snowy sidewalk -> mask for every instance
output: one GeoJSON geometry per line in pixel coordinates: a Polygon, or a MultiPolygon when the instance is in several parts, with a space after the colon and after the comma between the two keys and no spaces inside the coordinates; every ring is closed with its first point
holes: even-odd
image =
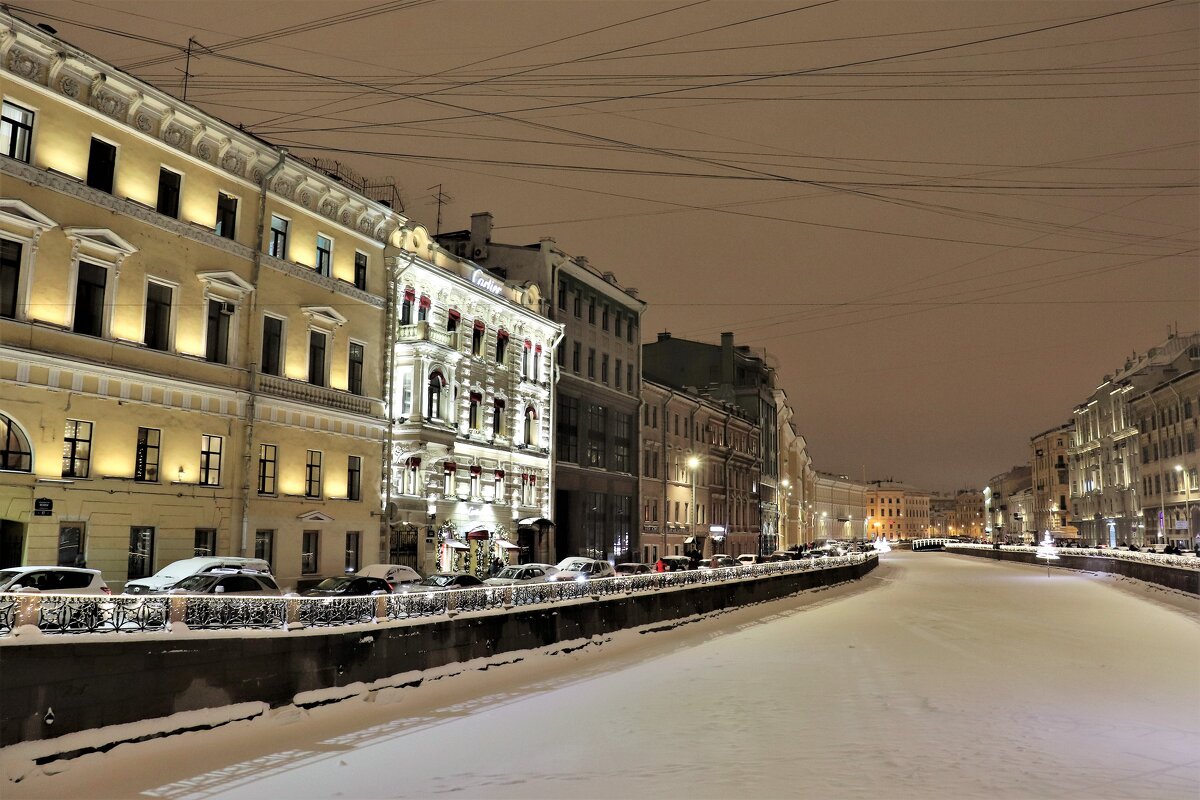
{"type": "MultiPolygon", "coordinates": [[[[1200,796],[1200,612],[1195,599],[1126,580],[974,559],[942,553],[892,552],[864,580],[719,615],[659,633],[623,632],[601,644],[558,656],[545,656],[303,712],[293,710],[211,731],[132,745],[43,768],[0,790],[4,798],[327,798],[424,797],[447,794],[471,798],[784,797],[839,798],[1187,798],[1200,796]]],[[[31,766],[4,756],[9,780],[31,766]]]]}

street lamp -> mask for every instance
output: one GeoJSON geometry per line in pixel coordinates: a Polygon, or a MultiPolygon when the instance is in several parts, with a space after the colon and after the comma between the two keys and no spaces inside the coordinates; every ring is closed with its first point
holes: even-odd
{"type": "Polygon", "coordinates": [[[691,474],[691,495],[689,529],[689,533],[693,540],[693,548],[695,544],[696,497],[696,473],[700,463],[700,459],[697,456],[693,455],[688,457],[686,464],[691,474]]]}
{"type": "Polygon", "coordinates": [[[1190,504],[1190,489],[1191,487],[1189,474],[1182,465],[1175,465],[1175,470],[1180,473],[1183,479],[1185,487],[1185,517],[1189,538],[1193,535],[1191,529],[1190,504]]]}

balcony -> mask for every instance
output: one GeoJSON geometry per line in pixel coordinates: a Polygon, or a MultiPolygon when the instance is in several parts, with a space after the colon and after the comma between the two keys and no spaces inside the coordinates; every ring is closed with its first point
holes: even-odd
{"type": "Polygon", "coordinates": [[[366,416],[372,416],[374,403],[372,399],[339,390],[265,374],[259,374],[258,391],[263,394],[366,416]]]}
{"type": "Polygon", "coordinates": [[[421,321],[414,324],[398,326],[397,343],[406,343],[429,342],[453,350],[458,350],[459,344],[458,330],[453,332],[441,330],[431,327],[428,321],[421,321]]]}

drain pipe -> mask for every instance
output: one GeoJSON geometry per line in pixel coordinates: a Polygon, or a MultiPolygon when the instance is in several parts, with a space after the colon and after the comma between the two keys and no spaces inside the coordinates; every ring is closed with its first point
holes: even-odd
{"type": "Polygon", "coordinates": [[[413,253],[408,256],[408,263],[399,266],[400,257],[393,259],[388,280],[384,338],[385,346],[383,356],[384,362],[383,388],[385,412],[387,416],[387,433],[382,455],[381,472],[384,484],[381,532],[380,551],[380,562],[386,563],[386,547],[391,531],[391,523],[386,516],[391,500],[393,476],[392,461],[395,422],[394,409],[395,354],[396,334],[396,305],[397,289],[403,274],[416,263],[417,255],[413,253]]]}
{"type": "Polygon", "coordinates": [[[239,556],[247,557],[249,545],[249,499],[252,470],[255,422],[259,375],[258,357],[250,349],[252,323],[258,304],[258,287],[262,261],[262,251],[268,186],[273,177],[282,169],[288,154],[287,148],[277,148],[278,161],[264,176],[260,184],[250,284],[254,287],[251,297],[247,323],[244,327],[243,341],[249,361],[249,388],[245,411],[242,483],[240,502],[240,519],[241,535],[239,556]]]}

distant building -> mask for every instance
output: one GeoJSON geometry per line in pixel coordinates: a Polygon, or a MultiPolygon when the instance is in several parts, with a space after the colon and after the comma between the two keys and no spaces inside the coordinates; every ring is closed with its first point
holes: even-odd
{"type": "Polygon", "coordinates": [[[722,333],[719,345],[674,338],[668,333],[659,333],[657,341],[643,346],[643,367],[646,378],[666,386],[710,397],[717,401],[736,404],[744,410],[747,418],[758,426],[761,436],[761,476],[756,488],[760,524],[755,552],[766,555],[777,549],[779,542],[779,428],[775,389],[776,370],[767,355],[745,346],[735,346],[733,333],[722,333]]]}
{"type": "Polygon", "coordinates": [[[954,524],[956,508],[956,497],[951,494],[933,493],[929,499],[929,526],[932,533],[938,536],[953,536],[952,529],[954,524]]]}
{"type": "Polygon", "coordinates": [[[643,499],[641,534],[641,560],[652,564],[659,555],[677,555],[695,551],[705,555],[720,553],[735,555],[756,551],[760,526],[756,487],[759,477],[760,431],[740,407],[667,387],[649,380],[643,380],[641,495],[643,499]]]}
{"type": "Polygon", "coordinates": [[[1181,352],[1163,372],[1163,381],[1129,401],[1138,428],[1139,450],[1138,468],[1140,477],[1138,485],[1142,507],[1142,521],[1147,542],[1195,547],[1200,543],[1197,536],[1200,531],[1200,457],[1197,452],[1198,426],[1200,419],[1200,346],[1194,345],[1181,352]]]}
{"type": "MultiPolygon", "coordinates": [[[[1074,411],[1074,431],[1068,457],[1071,485],[1072,512],[1083,543],[1115,545],[1123,540],[1141,543],[1157,540],[1157,532],[1148,536],[1139,493],[1141,488],[1138,417],[1130,406],[1130,400],[1177,376],[1194,362],[1193,353],[1200,353],[1200,333],[1170,336],[1164,343],[1142,354],[1133,355],[1113,374],[1104,376],[1104,380],[1074,411]]],[[[1153,454],[1157,437],[1150,436],[1145,439],[1153,454]]]]}
{"type": "Polygon", "coordinates": [[[992,542],[1009,543],[1024,543],[1030,541],[1031,521],[1031,496],[1028,492],[1032,484],[1031,467],[1027,465],[1019,465],[993,477],[983,491],[985,536],[992,542]]]}
{"type": "Polygon", "coordinates": [[[891,540],[910,540],[927,536],[935,532],[930,527],[930,493],[905,484],[893,481],[869,481],[865,493],[866,512],[868,517],[866,526],[871,538],[885,538],[891,540]]]}
{"type": "Polygon", "coordinates": [[[955,493],[955,508],[952,526],[954,535],[963,536],[973,539],[982,539],[985,535],[985,512],[984,495],[981,491],[974,489],[962,489],[955,493]]]}
{"type": "Polygon", "coordinates": [[[815,476],[813,502],[810,512],[810,526],[813,532],[812,544],[819,544],[829,541],[861,541],[867,536],[866,527],[867,510],[866,495],[867,486],[846,476],[817,471],[815,476]]]}
{"type": "Polygon", "coordinates": [[[553,426],[555,440],[553,517],[555,558],[577,555],[620,561],[631,560],[640,549],[637,541],[639,410],[641,394],[641,317],[646,307],[635,289],[622,287],[612,272],[600,272],[585,257],[568,255],[549,238],[528,246],[493,242],[491,213],[472,214],[470,230],[442,234],[436,239],[446,249],[481,265],[506,281],[543,286],[542,313],[565,328],[557,350],[558,378],[555,407],[548,424],[553,426]]]}
{"type": "Polygon", "coordinates": [[[1069,499],[1070,491],[1068,453],[1074,429],[1073,421],[1042,432],[1031,438],[1032,521],[1032,529],[1039,541],[1047,530],[1053,532],[1056,540],[1076,539],[1077,530],[1069,526],[1071,518],[1069,499]]]}

